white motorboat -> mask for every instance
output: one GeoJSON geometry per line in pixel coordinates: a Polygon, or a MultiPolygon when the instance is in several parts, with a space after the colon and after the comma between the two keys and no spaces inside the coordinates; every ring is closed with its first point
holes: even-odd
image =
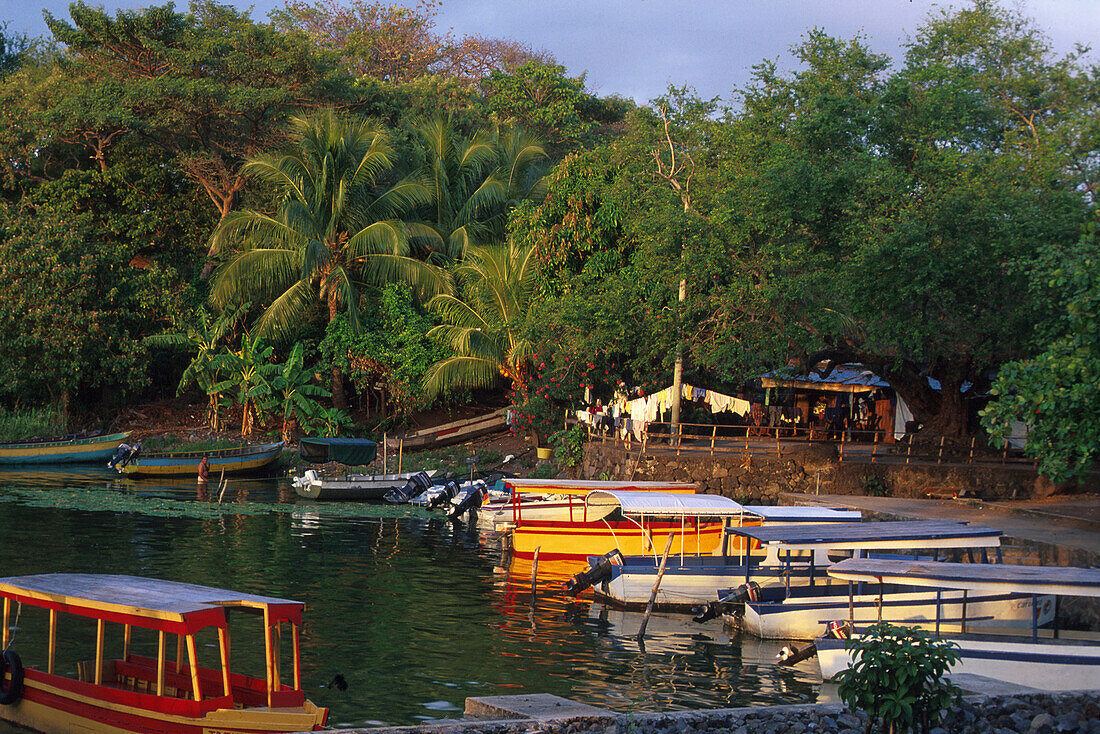
{"type": "MultiPolygon", "coordinates": [[[[1044,615],[1048,602],[1062,596],[1100,598],[1100,570],[1079,568],[932,562],[901,560],[850,559],[836,564],[828,569],[828,575],[844,583],[874,587],[897,585],[923,589],[943,603],[948,594],[962,594],[968,600],[979,596],[1012,595],[1027,598],[1028,629],[982,625],[980,634],[974,634],[971,618],[976,609],[970,602],[962,606],[963,614],[955,619],[948,604],[937,604],[932,632],[957,644],[961,658],[950,673],[973,674],[1044,690],[1100,689],[1100,637],[1095,633],[1062,631],[1055,626],[1056,614],[1044,615]]],[[[829,680],[851,665],[852,659],[844,640],[821,638],[816,640],[817,654],[823,678],[829,680]]],[[[861,631],[857,621],[856,636],[861,631]]]]}

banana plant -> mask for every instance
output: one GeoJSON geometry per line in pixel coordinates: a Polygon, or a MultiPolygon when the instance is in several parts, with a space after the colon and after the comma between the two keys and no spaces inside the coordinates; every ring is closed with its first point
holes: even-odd
{"type": "Polygon", "coordinates": [[[285,443],[291,441],[291,429],[294,424],[307,428],[313,427],[315,423],[323,422],[325,408],[314,398],[321,397],[328,397],[332,394],[323,387],[315,383],[312,371],[304,368],[304,351],[303,344],[299,342],[294,346],[286,361],[278,366],[270,381],[272,389],[272,407],[280,413],[282,418],[282,438],[285,443]]]}
{"type": "Polygon", "coordinates": [[[264,407],[270,405],[273,389],[271,381],[279,367],[270,363],[275,349],[264,344],[260,338],[246,333],[242,335],[240,350],[222,355],[227,378],[214,385],[219,393],[234,392],[236,403],[242,406],[241,436],[250,436],[257,419],[262,418],[264,407]]]}

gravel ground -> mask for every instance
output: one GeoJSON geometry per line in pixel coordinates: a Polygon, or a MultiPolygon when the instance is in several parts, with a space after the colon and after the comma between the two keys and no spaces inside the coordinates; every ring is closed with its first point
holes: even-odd
{"type": "MultiPolygon", "coordinates": [[[[543,722],[531,720],[503,721],[464,721],[405,727],[356,730],[370,733],[419,734],[630,734],[636,732],[655,734],[805,734],[812,732],[827,734],[863,734],[867,724],[865,715],[849,712],[842,704],[830,703],[653,714],[640,714],[574,718],[559,722],[543,722]]],[[[930,730],[930,734],[1052,734],[1073,733],[1100,734],[1100,691],[1046,694],[1024,694],[1008,696],[968,696],[935,727],[930,730]]]]}

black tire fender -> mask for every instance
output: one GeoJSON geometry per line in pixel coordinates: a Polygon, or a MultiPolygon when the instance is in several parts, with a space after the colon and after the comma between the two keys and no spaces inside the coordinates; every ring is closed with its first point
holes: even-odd
{"type": "Polygon", "coordinates": [[[21,660],[18,654],[10,649],[0,654],[0,705],[12,705],[21,699],[23,694],[24,671],[21,660]],[[5,673],[11,675],[8,681],[5,673]]]}

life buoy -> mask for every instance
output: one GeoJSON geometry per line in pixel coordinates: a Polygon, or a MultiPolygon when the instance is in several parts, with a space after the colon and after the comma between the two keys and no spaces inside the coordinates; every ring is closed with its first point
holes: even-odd
{"type": "Polygon", "coordinates": [[[20,657],[13,650],[6,650],[0,656],[0,705],[12,705],[22,698],[23,690],[24,672],[20,657]],[[10,674],[10,680],[7,679],[10,674]]]}

